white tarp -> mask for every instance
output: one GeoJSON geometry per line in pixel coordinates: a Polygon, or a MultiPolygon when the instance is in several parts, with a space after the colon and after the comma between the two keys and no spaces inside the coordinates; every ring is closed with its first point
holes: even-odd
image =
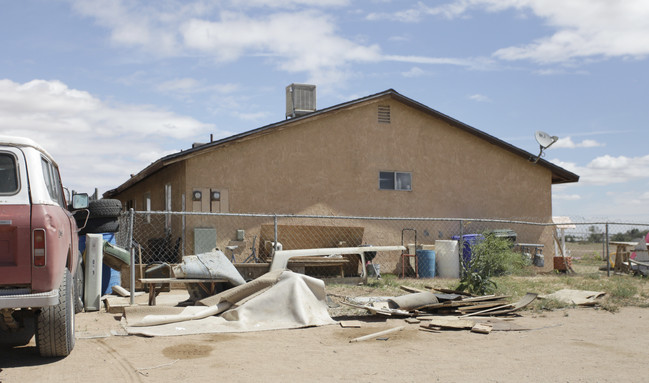
{"type": "Polygon", "coordinates": [[[210,306],[173,307],[149,306],[125,307],[126,329],[128,333],[149,336],[169,336],[210,333],[244,332],[295,328],[325,325],[337,323],[328,315],[326,302],[325,287],[322,280],[289,271],[282,271],[271,286],[261,290],[252,291],[250,296],[238,299],[238,303],[215,300],[215,304],[210,306]],[[218,316],[214,315],[228,307],[231,307],[218,316]],[[163,323],[159,325],[146,325],[152,323],[163,323]]]}

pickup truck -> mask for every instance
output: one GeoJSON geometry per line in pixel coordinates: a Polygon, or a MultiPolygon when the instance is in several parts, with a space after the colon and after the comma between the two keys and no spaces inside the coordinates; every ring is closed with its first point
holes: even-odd
{"type": "Polygon", "coordinates": [[[70,210],[84,209],[88,208],[88,194],[73,194],[70,207],[67,200],[69,192],[63,188],[57,164],[48,152],[31,139],[5,136],[0,136],[0,345],[13,347],[28,344],[34,335],[37,350],[43,357],[64,357],[70,353],[75,343],[75,314],[83,309],[81,291],[83,287],[83,272],[79,250],[78,227],[70,210]]]}

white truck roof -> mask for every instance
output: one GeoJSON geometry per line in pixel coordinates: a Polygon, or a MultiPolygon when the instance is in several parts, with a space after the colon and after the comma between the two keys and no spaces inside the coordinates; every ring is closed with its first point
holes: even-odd
{"type": "Polygon", "coordinates": [[[0,145],[14,146],[21,147],[31,147],[41,152],[47,156],[52,163],[56,163],[53,158],[43,147],[33,140],[29,138],[23,137],[3,135],[0,135],[0,145]]]}

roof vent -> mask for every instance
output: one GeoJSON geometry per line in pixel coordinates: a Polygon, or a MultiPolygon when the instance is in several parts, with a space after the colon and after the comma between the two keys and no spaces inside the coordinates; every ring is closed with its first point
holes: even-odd
{"type": "Polygon", "coordinates": [[[292,118],[302,116],[316,111],[316,86],[307,84],[296,84],[294,83],[286,87],[286,118],[292,118]]]}

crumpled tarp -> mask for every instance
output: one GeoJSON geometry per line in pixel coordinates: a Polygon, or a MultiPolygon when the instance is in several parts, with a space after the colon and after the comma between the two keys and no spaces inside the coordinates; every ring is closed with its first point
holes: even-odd
{"type": "Polygon", "coordinates": [[[194,278],[217,279],[228,279],[233,286],[244,285],[246,282],[225,254],[218,250],[209,252],[195,255],[188,255],[183,257],[181,263],[173,267],[174,277],[181,279],[185,278],[190,279],[194,278]]]}
{"type": "Polygon", "coordinates": [[[296,328],[333,324],[337,323],[328,314],[326,302],[325,286],[322,280],[285,270],[273,275],[266,275],[264,281],[275,279],[274,283],[262,286],[251,283],[237,287],[238,291],[234,294],[225,291],[219,295],[202,300],[202,304],[212,304],[207,306],[173,307],[151,306],[138,306],[125,308],[125,323],[128,334],[136,334],[148,336],[169,336],[211,333],[244,332],[296,328]],[[250,285],[249,294],[244,293],[246,285],[250,285]],[[156,326],[148,324],[162,323],[156,326]]]}

